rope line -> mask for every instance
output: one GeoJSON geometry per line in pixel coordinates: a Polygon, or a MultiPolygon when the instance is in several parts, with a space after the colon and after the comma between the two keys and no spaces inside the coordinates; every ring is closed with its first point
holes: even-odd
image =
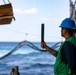
{"type": "MultiPolygon", "coordinates": [[[[2,1],[6,4],[5,0],[2,1]]],[[[11,2],[8,0],[9,4],[11,2]]]]}
{"type": "MultiPolygon", "coordinates": [[[[27,46],[35,50],[42,52],[47,52],[47,50],[43,50],[34,45],[32,42],[26,41],[22,41],[24,42],[21,42],[12,50],[6,54],[4,56],[0,57],[0,60],[10,55],[16,51],[23,46],[27,46]]],[[[62,42],[57,42],[56,44],[51,47],[52,48],[54,49],[60,46],[57,45],[61,43],[62,42]]]]}
{"type": "Polygon", "coordinates": [[[5,4],[7,3],[3,0],[3,1],[5,4]]]}
{"type": "MultiPolygon", "coordinates": [[[[24,32],[17,30],[11,29],[4,27],[0,27],[1,28],[5,30],[7,30],[17,33],[27,36],[30,35],[35,36],[39,36],[40,38],[41,34],[32,34],[25,32],[24,32]]],[[[60,38],[62,37],[54,36],[47,35],[44,37],[51,37],[56,38],[60,38]]]]}

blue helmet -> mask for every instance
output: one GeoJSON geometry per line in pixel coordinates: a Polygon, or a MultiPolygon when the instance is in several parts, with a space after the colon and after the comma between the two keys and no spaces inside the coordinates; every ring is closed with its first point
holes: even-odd
{"type": "Polygon", "coordinates": [[[60,26],[58,27],[70,29],[72,30],[75,30],[76,31],[75,23],[73,19],[69,18],[65,18],[62,22],[60,26]]]}

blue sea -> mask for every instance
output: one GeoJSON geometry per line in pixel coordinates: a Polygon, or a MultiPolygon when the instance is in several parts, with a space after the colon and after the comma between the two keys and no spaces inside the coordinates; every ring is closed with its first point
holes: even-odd
{"type": "MultiPolygon", "coordinates": [[[[36,51],[38,50],[32,48],[31,46],[25,45],[22,46],[7,56],[3,58],[2,58],[4,56],[14,49],[17,45],[18,47],[19,42],[0,42],[0,58],[1,58],[3,59],[0,59],[0,75],[9,75],[11,70],[14,66],[18,66],[19,68],[20,75],[54,75],[54,71],[53,68],[54,70],[55,57],[50,54],[49,52],[45,51],[46,52],[42,51],[44,52],[40,51],[36,51]]],[[[33,44],[34,45],[39,48],[42,49],[40,46],[40,42],[32,42],[33,44]]],[[[56,42],[50,43],[47,42],[47,43],[50,47],[54,45],[55,43],[56,42]]]]}

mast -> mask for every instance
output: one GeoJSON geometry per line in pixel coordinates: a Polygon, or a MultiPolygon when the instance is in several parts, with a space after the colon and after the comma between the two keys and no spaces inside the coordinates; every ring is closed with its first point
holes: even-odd
{"type": "MultiPolygon", "coordinates": [[[[76,9],[75,4],[76,6],[76,0],[75,1],[74,3],[72,0],[69,0],[70,5],[69,3],[70,9],[70,18],[72,18],[75,22],[75,26],[76,24],[76,9]]],[[[75,38],[76,37],[76,33],[74,33],[75,38]]]]}

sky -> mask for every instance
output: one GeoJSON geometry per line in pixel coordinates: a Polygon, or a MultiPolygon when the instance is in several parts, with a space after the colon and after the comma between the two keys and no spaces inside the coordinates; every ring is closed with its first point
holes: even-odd
{"type": "MultiPolygon", "coordinates": [[[[12,4],[14,16],[16,20],[14,22],[13,18],[11,24],[0,25],[0,41],[22,41],[26,40],[34,42],[41,42],[41,24],[44,23],[45,27],[44,36],[45,36],[44,38],[46,42],[57,42],[62,40],[61,34],[60,30],[61,32],[61,29],[59,27],[61,23],[61,22],[64,18],[69,17],[70,14],[69,9],[70,9],[69,6],[69,0],[10,0],[10,1],[12,4]]],[[[0,5],[3,5],[4,4],[3,0],[0,0],[0,5]]],[[[5,0],[6,4],[8,4],[8,0],[5,0]]]]}

